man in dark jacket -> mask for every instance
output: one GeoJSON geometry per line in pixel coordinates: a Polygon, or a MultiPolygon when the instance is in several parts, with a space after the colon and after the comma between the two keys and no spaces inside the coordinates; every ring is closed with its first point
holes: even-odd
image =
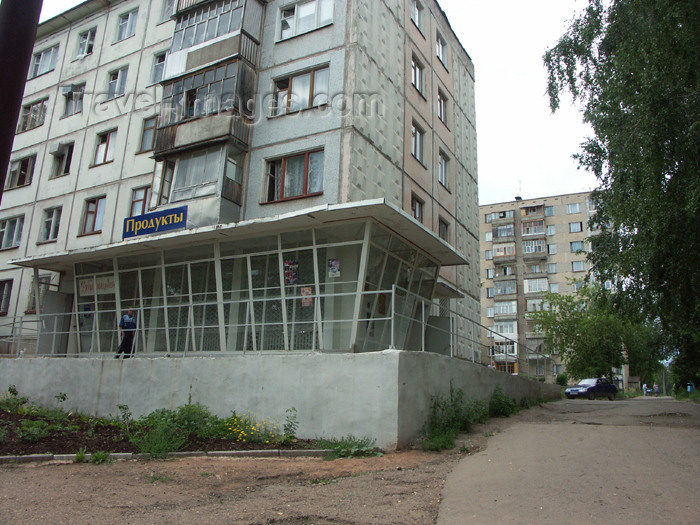
{"type": "Polygon", "coordinates": [[[126,314],[123,315],[119,323],[119,327],[122,335],[122,340],[115,358],[119,358],[120,354],[123,354],[125,359],[131,357],[133,349],[133,344],[136,325],[135,314],[133,309],[129,309],[126,314]]]}

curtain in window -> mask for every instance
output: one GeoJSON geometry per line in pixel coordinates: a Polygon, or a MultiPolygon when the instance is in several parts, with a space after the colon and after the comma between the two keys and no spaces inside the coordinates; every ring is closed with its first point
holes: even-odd
{"type": "Polygon", "coordinates": [[[308,191],[308,193],[314,193],[322,191],[324,159],[324,152],[317,152],[310,154],[309,159],[308,191]]]}
{"type": "Polygon", "coordinates": [[[284,184],[284,197],[290,197],[297,196],[303,194],[305,160],[305,155],[289,158],[286,162],[284,184]]]}

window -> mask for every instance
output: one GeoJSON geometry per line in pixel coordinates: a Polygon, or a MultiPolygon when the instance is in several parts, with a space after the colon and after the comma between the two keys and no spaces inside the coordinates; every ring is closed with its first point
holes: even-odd
{"type": "Polygon", "coordinates": [[[11,280],[2,280],[0,283],[0,315],[7,315],[9,307],[10,300],[13,281],[11,280]]]}
{"type": "Polygon", "coordinates": [[[439,229],[438,233],[440,238],[445,241],[449,243],[449,223],[443,220],[444,219],[439,219],[439,229]]]}
{"type": "Polygon", "coordinates": [[[548,254],[553,255],[557,254],[557,245],[555,244],[550,244],[547,246],[548,252],[548,254]]]}
{"type": "MultiPolygon", "coordinates": [[[[166,83],[163,88],[163,101],[159,121],[159,125],[164,126],[182,120],[216,113],[229,110],[238,105],[236,89],[238,74],[238,65],[237,61],[200,71],[195,74],[166,83]]],[[[247,108],[240,108],[245,112],[247,108]]]]}
{"type": "Polygon", "coordinates": [[[10,189],[28,185],[32,182],[34,168],[36,161],[36,155],[32,155],[27,157],[13,161],[10,166],[9,174],[5,185],[5,189],[10,189]]]}
{"type": "Polygon", "coordinates": [[[223,172],[222,147],[216,147],[198,151],[179,157],[174,177],[169,202],[173,202],[210,195],[216,192],[218,182],[223,172]]]}
{"type": "Polygon", "coordinates": [[[496,283],[496,289],[495,291],[496,295],[510,295],[516,293],[516,280],[509,280],[507,281],[501,281],[496,283]]]}
{"type": "Polygon", "coordinates": [[[493,236],[492,232],[486,232],[485,235],[485,239],[484,237],[485,242],[492,242],[493,238],[493,236]]]}
{"type": "Polygon", "coordinates": [[[510,256],[514,256],[516,253],[515,243],[507,243],[494,246],[494,257],[510,256]]]}
{"type": "Polygon", "coordinates": [[[56,150],[51,152],[54,157],[54,167],[52,177],[61,177],[69,174],[71,165],[74,148],[73,142],[68,144],[60,144],[56,150]]]}
{"type": "MultiPolygon", "coordinates": [[[[44,297],[49,288],[51,284],[51,275],[40,275],[38,278],[38,283],[39,297],[43,304],[42,298],[44,297]]],[[[36,313],[36,298],[37,296],[36,291],[37,283],[33,278],[27,309],[24,314],[36,313]]]]}
{"type": "Polygon", "coordinates": [[[132,37],[135,33],[138,15],[138,9],[119,15],[117,35],[117,41],[119,41],[132,37]]]}
{"type": "Polygon", "coordinates": [[[316,151],[274,160],[268,162],[268,175],[267,202],[272,202],[289,198],[314,195],[322,192],[324,157],[324,151],[316,151]]]}
{"type": "Polygon", "coordinates": [[[18,247],[20,246],[24,217],[22,216],[0,220],[0,249],[8,249],[18,247]]]}
{"type": "Polygon", "coordinates": [[[584,242],[582,241],[575,241],[570,243],[570,251],[572,252],[576,252],[583,251],[584,249],[584,242]]]}
{"type": "Polygon", "coordinates": [[[541,239],[536,240],[523,240],[523,253],[527,254],[538,253],[544,253],[545,249],[545,240],[541,239]]]}
{"type": "Polygon", "coordinates": [[[154,55],[153,67],[151,81],[153,84],[158,83],[162,80],[163,76],[165,63],[167,55],[167,52],[162,52],[154,55]]]}
{"type": "Polygon", "coordinates": [[[585,261],[572,261],[572,271],[575,272],[581,272],[586,271],[586,265],[585,261]]]}
{"type": "Polygon", "coordinates": [[[423,154],[424,132],[414,121],[411,128],[412,137],[411,135],[411,153],[419,162],[423,163],[423,154]]]}
{"type": "Polygon", "coordinates": [[[443,123],[447,125],[447,108],[448,100],[446,95],[440,90],[438,90],[437,105],[438,103],[438,117],[443,123]]]}
{"type": "Polygon", "coordinates": [[[417,0],[411,0],[411,19],[418,29],[423,30],[423,5],[417,0]]]}
{"type": "Polygon", "coordinates": [[[574,223],[569,223],[569,232],[572,233],[576,233],[581,232],[583,231],[583,227],[582,222],[572,222],[574,223]]]}
{"type": "Polygon", "coordinates": [[[495,269],[487,269],[486,272],[486,278],[489,279],[494,279],[495,269]]]}
{"type": "Polygon", "coordinates": [[[83,32],[81,34],[80,32],[78,45],[77,58],[81,58],[93,53],[96,34],[96,27],[83,32]]]}
{"type": "Polygon", "coordinates": [[[84,235],[101,232],[102,228],[104,214],[104,210],[106,202],[106,197],[102,196],[97,198],[90,199],[86,201],[85,210],[84,223],[83,221],[82,234],[84,235]]]}
{"type": "Polygon", "coordinates": [[[552,274],[558,273],[557,272],[557,263],[548,263],[547,268],[547,273],[552,274]]]}
{"type": "Polygon", "coordinates": [[[533,312],[542,311],[543,307],[543,300],[541,299],[527,299],[527,311],[529,312],[533,312]]]}
{"type": "Polygon", "coordinates": [[[156,133],[157,121],[157,116],[155,116],[144,119],[141,139],[140,148],[139,152],[143,152],[150,151],[154,149],[156,133]]]}
{"type": "Polygon", "coordinates": [[[137,188],[132,191],[132,200],[130,213],[130,217],[142,215],[148,212],[148,204],[150,200],[151,186],[145,186],[147,187],[137,188]]]}
{"type": "Polygon", "coordinates": [[[551,283],[549,289],[550,292],[555,293],[559,293],[559,284],[557,283],[551,283]]]}
{"type": "Polygon", "coordinates": [[[529,273],[541,273],[542,269],[540,264],[530,264],[526,266],[526,272],[529,273]]]}
{"type": "Polygon", "coordinates": [[[544,210],[545,217],[546,216],[553,216],[554,214],[554,207],[552,206],[546,206],[544,210]]]}
{"type": "Polygon", "coordinates": [[[113,161],[114,159],[114,147],[116,139],[117,130],[113,130],[98,135],[97,145],[93,165],[95,166],[113,161]]]}
{"type": "Polygon", "coordinates": [[[514,236],[514,224],[506,224],[508,225],[496,226],[493,230],[493,234],[494,238],[499,239],[510,237],[514,236]]]}
{"type": "MultiPolygon", "coordinates": [[[[174,52],[192,47],[236,31],[241,29],[243,9],[243,0],[221,0],[217,2],[210,2],[206,5],[197,9],[179,15],[176,22],[171,49],[174,52]]],[[[189,2],[190,6],[196,2],[189,2]]]]}
{"type": "Polygon", "coordinates": [[[513,274],[513,270],[511,266],[498,266],[496,270],[496,276],[498,277],[511,275],[513,274]]]}
{"type": "Polygon", "coordinates": [[[496,315],[513,315],[517,313],[517,301],[506,301],[504,302],[494,302],[495,312],[496,315]]]}
{"type": "Polygon", "coordinates": [[[310,1],[303,1],[289,7],[283,8],[281,12],[281,29],[280,38],[284,40],[300,34],[305,33],[332,23],[333,15],[333,0],[312,0],[310,1]]]}
{"type": "Polygon", "coordinates": [[[488,260],[492,260],[493,258],[493,250],[487,250],[483,253],[485,254],[485,259],[488,260]]]}
{"type": "Polygon", "coordinates": [[[588,202],[588,209],[591,211],[595,211],[596,209],[596,204],[594,200],[593,199],[589,199],[588,202]]]}
{"type": "Polygon", "coordinates": [[[424,89],[424,67],[420,61],[414,56],[412,57],[411,68],[412,68],[411,75],[411,81],[413,86],[422,94],[424,89]]]}
{"type": "Polygon", "coordinates": [[[494,331],[498,334],[504,335],[507,334],[517,334],[517,321],[509,321],[507,322],[499,322],[495,323],[494,327],[494,331]]]}
{"type": "Polygon", "coordinates": [[[120,69],[112,72],[109,75],[107,95],[108,100],[124,95],[128,71],[128,67],[124,67],[120,69]]]}
{"type": "Polygon", "coordinates": [[[556,226],[554,225],[548,225],[546,228],[546,234],[549,235],[555,235],[556,233],[556,226]]]}
{"type": "Polygon", "coordinates": [[[163,0],[161,15],[160,22],[162,23],[168,21],[173,16],[177,2],[177,0],[163,0]]]}
{"type": "Polygon", "coordinates": [[[531,222],[522,222],[522,235],[529,235],[542,234],[545,232],[544,221],[535,221],[531,222]]]}
{"type": "Polygon", "coordinates": [[[580,213],[581,211],[581,203],[572,203],[567,205],[567,213],[570,214],[580,213]]]}
{"type": "Polygon", "coordinates": [[[54,46],[41,52],[34,54],[30,70],[30,79],[42,75],[55,69],[59,45],[54,46]]]}
{"type": "Polygon", "coordinates": [[[487,298],[494,298],[495,294],[495,288],[491,287],[487,287],[486,290],[487,298]]]}
{"type": "Polygon", "coordinates": [[[294,112],[313,107],[326,105],[329,100],[329,68],[325,67],[316,70],[283,78],[275,81],[275,90],[273,115],[281,115],[294,112]]]}
{"type": "Polygon", "coordinates": [[[534,293],[546,291],[548,288],[548,278],[541,278],[539,279],[525,279],[524,282],[525,293],[534,293]]]}
{"type": "Polygon", "coordinates": [[[449,188],[449,161],[445,154],[441,150],[439,154],[438,176],[438,180],[445,188],[449,188]]]}
{"type": "Polygon", "coordinates": [[[436,40],[436,55],[439,59],[443,65],[447,66],[447,45],[445,41],[438,32],[436,40]]]}
{"type": "Polygon", "coordinates": [[[62,210],[61,206],[56,208],[51,208],[44,210],[42,226],[40,234],[40,242],[45,242],[57,240],[58,235],[62,210]]]}
{"type": "Polygon", "coordinates": [[[422,223],[424,215],[424,202],[415,195],[412,195],[411,202],[411,209],[413,218],[422,223]]]}
{"type": "Polygon", "coordinates": [[[573,290],[574,292],[578,292],[581,288],[583,288],[585,283],[581,281],[577,281],[573,283],[573,290]]]}
{"type": "Polygon", "coordinates": [[[85,88],[85,84],[80,84],[76,85],[62,86],[62,93],[65,99],[64,118],[82,112],[85,88]]]}
{"type": "Polygon", "coordinates": [[[495,307],[487,307],[487,316],[488,318],[492,318],[495,317],[495,307]]]}
{"type": "Polygon", "coordinates": [[[18,128],[18,133],[26,131],[44,125],[45,120],[48,98],[23,106],[21,111],[18,128]]]}

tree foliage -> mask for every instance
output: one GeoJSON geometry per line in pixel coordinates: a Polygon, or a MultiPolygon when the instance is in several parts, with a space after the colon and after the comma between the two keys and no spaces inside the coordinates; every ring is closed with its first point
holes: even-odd
{"type": "Polygon", "coordinates": [[[700,187],[700,2],[693,0],[589,0],[589,6],[572,21],[568,30],[543,58],[549,74],[548,90],[552,111],[559,107],[562,94],[568,91],[582,107],[584,120],[591,125],[594,135],[582,144],[582,150],[577,156],[580,166],[595,173],[601,186],[593,195],[597,210],[592,226],[600,229],[600,234],[594,236],[590,258],[601,278],[617,280],[621,292],[642,308],[648,319],[658,319],[677,352],[674,364],[677,381],[699,380],[700,364],[700,187]]]}

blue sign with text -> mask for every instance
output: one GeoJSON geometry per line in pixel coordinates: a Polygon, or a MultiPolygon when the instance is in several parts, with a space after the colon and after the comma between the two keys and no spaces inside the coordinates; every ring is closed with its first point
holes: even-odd
{"type": "Polygon", "coordinates": [[[187,206],[126,218],[124,221],[123,238],[124,239],[150,234],[159,233],[186,227],[187,218],[187,206]]]}

